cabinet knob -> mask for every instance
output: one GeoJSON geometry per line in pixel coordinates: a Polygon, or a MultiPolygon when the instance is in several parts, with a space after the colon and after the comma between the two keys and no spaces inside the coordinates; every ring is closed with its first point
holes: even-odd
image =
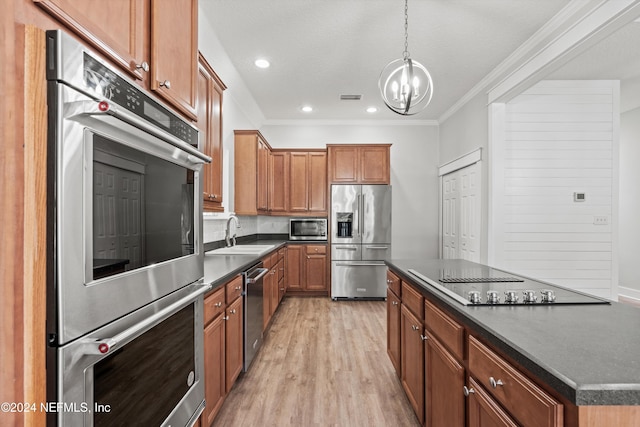
{"type": "Polygon", "coordinates": [[[142,63],[138,64],[135,65],[136,69],[140,69],[145,72],[148,72],[149,70],[149,65],[147,61],[143,61],[142,63]]]}
{"type": "Polygon", "coordinates": [[[214,200],[218,198],[218,195],[217,194],[213,194],[211,197],[213,198],[211,199],[215,199],[214,200]]]}
{"type": "Polygon", "coordinates": [[[412,327],[412,330],[416,331],[420,328],[418,326],[414,325],[410,326],[412,327]]]}
{"type": "Polygon", "coordinates": [[[392,301],[392,305],[397,306],[398,304],[398,302],[396,301],[392,301]]]}
{"type": "Polygon", "coordinates": [[[503,386],[504,384],[501,379],[495,380],[495,378],[494,377],[490,377],[489,380],[491,387],[495,389],[498,386],[503,386]]]}
{"type": "Polygon", "coordinates": [[[243,288],[241,286],[236,286],[234,289],[239,291],[243,288]]]}
{"type": "Polygon", "coordinates": [[[229,320],[229,316],[224,316],[223,315],[222,320],[226,320],[225,321],[229,320]]]}
{"type": "Polygon", "coordinates": [[[475,391],[474,389],[470,387],[468,388],[467,386],[463,386],[463,391],[464,395],[468,397],[470,394],[475,393],[475,391]]]}
{"type": "Polygon", "coordinates": [[[230,312],[231,314],[235,314],[236,313],[236,309],[231,309],[230,312]]]}
{"type": "Polygon", "coordinates": [[[159,83],[159,84],[161,87],[165,87],[166,89],[170,89],[171,87],[171,82],[169,80],[165,80],[165,81],[159,83]]]}
{"type": "Polygon", "coordinates": [[[286,289],[284,288],[280,288],[280,291],[284,291],[286,289]]]}
{"type": "Polygon", "coordinates": [[[421,334],[420,337],[422,341],[424,341],[428,340],[428,336],[424,335],[421,334]]]}
{"type": "Polygon", "coordinates": [[[394,282],[390,279],[388,279],[386,280],[387,284],[391,284],[394,282]]]}
{"type": "Polygon", "coordinates": [[[222,306],[222,302],[217,302],[215,305],[215,307],[220,307],[222,306]]]}

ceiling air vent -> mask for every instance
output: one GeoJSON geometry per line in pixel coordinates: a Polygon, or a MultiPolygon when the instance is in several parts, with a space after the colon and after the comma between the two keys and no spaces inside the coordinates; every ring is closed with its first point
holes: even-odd
{"type": "Polygon", "coordinates": [[[340,100],[360,100],[362,96],[358,94],[344,94],[340,95],[340,100]]]}

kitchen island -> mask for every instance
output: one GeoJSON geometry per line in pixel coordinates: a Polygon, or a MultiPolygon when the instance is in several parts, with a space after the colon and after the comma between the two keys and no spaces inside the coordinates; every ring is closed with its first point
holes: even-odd
{"type": "MultiPolygon", "coordinates": [[[[396,288],[402,296],[400,305],[405,312],[411,313],[404,296],[413,297],[410,291],[416,291],[424,303],[424,308],[414,303],[417,320],[425,319],[423,341],[427,342],[430,334],[439,339],[455,356],[455,351],[429,322],[429,313],[434,310],[449,323],[460,327],[460,352],[455,361],[463,374],[465,395],[488,365],[494,361],[481,359],[488,353],[500,360],[495,366],[505,367],[507,375],[512,367],[515,376],[521,374],[525,381],[531,380],[532,387],[541,387],[541,395],[548,395],[555,408],[554,422],[547,425],[640,425],[640,309],[614,302],[603,304],[548,304],[480,306],[464,305],[458,300],[436,288],[430,282],[438,282],[442,272],[460,269],[475,269],[486,266],[460,260],[426,260],[392,259],[386,261],[392,276],[387,283],[391,283],[396,275],[402,285],[396,288]],[[422,280],[409,270],[427,271],[429,281],[422,280]]],[[[508,389],[511,385],[506,379],[503,385],[495,377],[485,388],[518,423],[526,424],[526,414],[518,418],[523,401],[514,403],[508,389]]],[[[421,374],[426,377],[425,389],[428,393],[429,371],[421,374]]],[[[427,397],[427,418],[429,410],[427,397]]],[[[402,376],[407,375],[401,368],[402,376]]]]}

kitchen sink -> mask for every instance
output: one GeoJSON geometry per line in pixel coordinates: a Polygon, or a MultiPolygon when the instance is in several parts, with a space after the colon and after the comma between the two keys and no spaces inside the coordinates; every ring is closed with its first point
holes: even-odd
{"type": "Polygon", "coordinates": [[[206,254],[211,255],[259,255],[268,252],[273,249],[277,245],[274,244],[270,245],[237,245],[229,247],[225,247],[213,250],[206,252],[206,254]]]}

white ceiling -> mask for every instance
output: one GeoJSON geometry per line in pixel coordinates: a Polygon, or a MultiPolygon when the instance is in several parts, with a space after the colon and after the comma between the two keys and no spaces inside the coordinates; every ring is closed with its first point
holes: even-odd
{"type": "MultiPolygon", "coordinates": [[[[565,6],[571,0],[409,0],[409,50],[412,58],[422,63],[429,69],[434,81],[433,102],[422,112],[412,117],[402,117],[388,110],[380,98],[377,83],[380,72],[388,62],[401,57],[404,46],[404,1],[396,0],[200,0],[201,10],[268,121],[309,119],[326,120],[436,120],[565,6]],[[258,57],[270,60],[271,68],[259,69],[252,64],[258,57]],[[361,101],[339,101],[340,94],[361,94],[361,101]],[[303,113],[299,108],[307,104],[313,106],[313,113],[303,113]],[[367,106],[378,106],[378,112],[373,115],[365,112],[367,106]]],[[[572,69],[569,65],[557,72],[557,78],[571,78],[577,71],[589,78],[584,72],[594,62],[602,65],[600,74],[611,73],[601,55],[610,53],[613,48],[604,46],[589,59],[587,52],[575,61],[584,61],[572,69]]],[[[621,36],[625,46],[639,46],[628,39],[640,41],[640,29],[633,28],[621,36]]],[[[629,55],[619,52],[615,61],[619,72],[629,61],[629,55]]],[[[634,58],[640,58],[640,49],[634,49],[634,58]]],[[[634,74],[633,68],[625,74],[634,74]]]]}

